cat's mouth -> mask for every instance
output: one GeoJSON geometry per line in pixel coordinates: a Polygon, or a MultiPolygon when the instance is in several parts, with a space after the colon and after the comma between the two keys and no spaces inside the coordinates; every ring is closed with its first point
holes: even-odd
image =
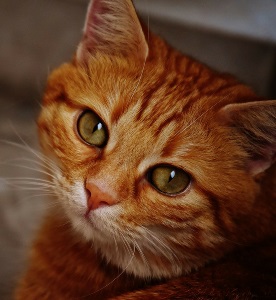
{"type": "Polygon", "coordinates": [[[98,228],[98,226],[96,226],[95,222],[93,222],[90,216],[88,215],[90,214],[85,213],[85,214],[82,219],[83,219],[83,222],[84,220],[86,226],[89,226],[90,229],[94,231],[96,230],[100,230],[98,228]]]}
{"type": "Polygon", "coordinates": [[[69,213],[69,217],[73,223],[73,224],[77,224],[80,229],[91,231],[91,234],[96,231],[101,233],[105,235],[110,231],[110,227],[115,227],[111,219],[116,218],[111,216],[115,213],[114,208],[103,204],[96,209],[92,209],[89,206],[85,207],[75,207],[75,209],[70,209],[69,213]]]}
{"type": "Polygon", "coordinates": [[[88,220],[89,220],[89,217],[90,211],[88,208],[84,215],[84,218],[88,220]]]}
{"type": "Polygon", "coordinates": [[[73,227],[83,234],[84,234],[84,236],[90,240],[91,238],[94,239],[95,235],[101,235],[102,237],[107,235],[107,233],[106,226],[104,226],[104,222],[102,218],[103,217],[99,217],[100,209],[99,209],[96,214],[95,212],[88,209],[86,211],[84,210],[78,210],[70,211],[68,215],[73,227]]]}

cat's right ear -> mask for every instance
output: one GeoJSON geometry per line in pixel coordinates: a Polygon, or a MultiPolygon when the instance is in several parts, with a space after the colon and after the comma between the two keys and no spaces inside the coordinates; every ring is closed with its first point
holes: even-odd
{"type": "Polygon", "coordinates": [[[90,56],[98,52],[109,55],[125,57],[129,57],[137,60],[145,61],[148,55],[148,45],[140,23],[131,0],[92,0],[89,5],[82,39],[77,50],[76,58],[79,63],[87,64],[90,56]]]}
{"type": "Polygon", "coordinates": [[[228,104],[219,111],[219,114],[221,121],[231,127],[235,130],[240,144],[248,153],[248,159],[246,163],[247,169],[253,176],[263,172],[271,166],[276,161],[276,100],[268,100],[266,101],[257,101],[244,103],[228,104]]]}

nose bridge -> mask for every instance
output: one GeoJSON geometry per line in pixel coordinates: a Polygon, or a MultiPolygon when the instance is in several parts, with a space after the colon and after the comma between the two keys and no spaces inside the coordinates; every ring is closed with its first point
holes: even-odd
{"type": "Polygon", "coordinates": [[[134,172],[137,166],[137,162],[141,159],[142,153],[142,145],[139,143],[137,143],[137,137],[136,139],[133,132],[133,135],[127,134],[121,134],[120,141],[117,141],[113,149],[107,149],[107,151],[104,155],[103,159],[104,159],[105,168],[113,170],[113,171],[117,170],[117,173],[122,176],[127,173],[131,176],[134,172]]]}
{"type": "Polygon", "coordinates": [[[134,161],[130,162],[132,160],[120,154],[116,151],[116,152],[105,155],[89,170],[87,177],[87,182],[90,182],[97,186],[98,188],[112,196],[114,198],[126,198],[131,192],[133,186],[132,181],[134,181],[135,175],[135,171],[134,161]]]}

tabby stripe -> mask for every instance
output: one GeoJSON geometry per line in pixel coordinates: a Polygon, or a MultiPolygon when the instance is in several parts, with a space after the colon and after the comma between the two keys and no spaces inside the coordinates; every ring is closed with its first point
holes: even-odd
{"type": "Polygon", "coordinates": [[[174,87],[178,86],[178,78],[176,77],[175,76],[169,84],[168,82],[168,87],[169,89],[173,89],[174,87]]]}
{"type": "Polygon", "coordinates": [[[171,56],[171,51],[166,51],[165,57],[164,58],[165,66],[161,74],[158,75],[158,82],[157,80],[153,86],[152,86],[143,94],[144,100],[141,106],[141,108],[139,112],[136,117],[136,121],[138,121],[141,119],[144,112],[148,106],[154,94],[159,91],[160,88],[165,84],[167,77],[168,71],[171,67],[171,65],[172,64],[168,63],[169,59],[171,56]]]}
{"type": "Polygon", "coordinates": [[[181,73],[187,73],[187,75],[189,74],[191,69],[193,65],[193,61],[187,57],[182,57],[184,56],[180,53],[178,53],[175,58],[175,63],[174,67],[176,71],[176,72],[181,73]]]}
{"type": "Polygon", "coordinates": [[[205,189],[201,187],[197,187],[201,192],[203,195],[207,196],[213,212],[215,223],[220,230],[225,234],[229,233],[229,230],[226,225],[222,217],[221,213],[222,209],[220,203],[220,201],[215,194],[212,193],[212,192],[205,189]]]}
{"type": "Polygon", "coordinates": [[[113,124],[118,122],[118,121],[121,117],[121,116],[125,114],[125,113],[129,108],[129,103],[126,101],[122,103],[120,103],[116,106],[115,107],[112,112],[111,119],[111,123],[113,124]]]}
{"type": "Polygon", "coordinates": [[[181,119],[182,114],[175,114],[171,115],[172,116],[166,118],[162,123],[158,125],[158,131],[157,129],[154,133],[154,137],[157,138],[162,131],[167,126],[172,122],[177,121],[180,119],[181,119]]]}
{"type": "MultiPolygon", "coordinates": [[[[181,114],[185,114],[184,113],[188,115],[189,115],[189,109],[190,111],[192,107],[196,102],[197,104],[197,100],[199,100],[199,96],[197,95],[193,96],[190,96],[188,100],[187,102],[186,100],[186,102],[182,109],[181,114]]],[[[188,94],[185,98],[187,99],[188,94]]]]}
{"type": "Polygon", "coordinates": [[[142,116],[149,105],[150,102],[154,94],[155,93],[159,91],[159,87],[160,89],[165,83],[167,73],[165,69],[164,71],[161,75],[161,77],[154,85],[150,87],[151,88],[144,93],[144,99],[146,99],[142,102],[141,107],[136,117],[136,121],[140,121],[142,117],[142,116]]]}
{"type": "MultiPolygon", "coordinates": [[[[158,130],[156,133],[156,135],[162,130],[170,123],[173,121],[178,121],[183,119],[184,114],[189,114],[189,111],[191,108],[196,102],[195,100],[199,99],[197,95],[193,97],[190,97],[189,99],[184,106],[181,111],[182,112],[176,113],[169,117],[158,126],[158,130]]],[[[184,96],[183,97],[184,99],[184,96]]]]}

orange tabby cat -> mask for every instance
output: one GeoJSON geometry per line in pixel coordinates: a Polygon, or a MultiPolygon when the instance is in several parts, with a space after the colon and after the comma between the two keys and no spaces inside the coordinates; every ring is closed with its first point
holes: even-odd
{"type": "Polygon", "coordinates": [[[89,7],[83,37],[73,60],[53,72],[49,79],[38,124],[42,148],[48,159],[45,167],[50,173],[58,205],[50,210],[33,246],[29,266],[16,291],[16,300],[51,299],[153,299],[264,299],[276,297],[275,278],[275,207],[275,162],[276,139],[276,100],[262,101],[248,88],[229,76],[220,74],[169,47],[164,41],[142,28],[130,0],[93,0],[89,7]]]}

